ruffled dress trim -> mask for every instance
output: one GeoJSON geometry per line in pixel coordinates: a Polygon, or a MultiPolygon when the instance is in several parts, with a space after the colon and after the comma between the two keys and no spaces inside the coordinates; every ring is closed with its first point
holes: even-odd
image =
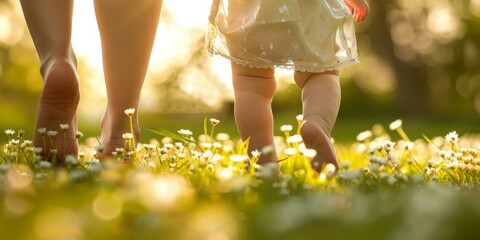
{"type": "Polygon", "coordinates": [[[360,63],[359,58],[353,58],[343,61],[331,66],[325,67],[315,67],[311,64],[307,65],[299,64],[279,63],[271,64],[255,64],[248,61],[243,60],[234,58],[216,51],[212,52],[208,51],[210,56],[220,56],[237,64],[247,67],[259,69],[272,69],[279,68],[283,69],[290,70],[305,72],[312,72],[319,73],[329,71],[333,71],[338,70],[360,63]]]}

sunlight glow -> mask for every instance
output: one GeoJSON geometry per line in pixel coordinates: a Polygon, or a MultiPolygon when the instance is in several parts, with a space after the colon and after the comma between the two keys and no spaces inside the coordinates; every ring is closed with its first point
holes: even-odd
{"type": "MultiPolygon", "coordinates": [[[[204,35],[210,8],[210,4],[205,1],[176,0],[178,1],[164,1],[161,18],[157,31],[157,36],[152,51],[149,68],[144,86],[140,103],[143,109],[154,110],[158,107],[163,95],[158,93],[158,86],[168,80],[168,75],[180,68],[187,67],[187,72],[191,75],[183,74],[177,77],[181,83],[180,90],[186,95],[202,101],[204,105],[218,110],[223,100],[232,98],[231,93],[223,91],[226,88],[231,90],[231,76],[229,62],[223,58],[213,57],[207,69],[198,69],[189,67],[190,58],[197,51],[199,46],[203,47],[204,35]],[[217,86],[219,81],[212,81],[212,76],[222,81],[224,86],[217,86]],[[207,92],[197,90],[206,88],[219,90],[207,92]],[[188,8],[182,7],[188,4],[188,8]]],[[[72,40],[75,51],[84,69],[83,73],[88,75],[82,77],[89,80],[82,82],[88,92],[95,91],[91,94],[85,94],[80,107],[81,111],[87,113],[92,116],[102,114],[103,108],[99,101],[106,102],[106,92],[103,75],[102,59],[100,39],[94,10],[93,1],[75,1],[72,40]]]]}

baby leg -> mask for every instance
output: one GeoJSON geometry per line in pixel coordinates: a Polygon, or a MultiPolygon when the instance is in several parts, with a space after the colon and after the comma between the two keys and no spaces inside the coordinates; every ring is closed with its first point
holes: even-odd
{"type": "Polygon", "coordinates": [[[338,164],[332,142],[330,140],[330,135],[336,120],[340,105],[341,93],[340,89],[338,71],[332,71],[321,73],[313,73],[295,72],[295,80],[297,84],[302,90],[302,100],[304,120],[300,131],[305,144],[307,148],[311,148],[317,150],[317,155],[312,161],[312,166],[315,170],[320,171],[323,165],[329,163],[333,164],[338,168],[338,164]]]}
{"type": "Polygon", "coordinates": [[[95,0],[95,7],[98,25],[101,37],[102,47],[104,72],[107,91],[107,106],[101,122],[101,143],[104,147],[104,154],[109,155],[119,147],[124,147],[123,133],[130,132],[129,119],[124,110],[130,108],[137,109],[133,117],[134,131],[134,141],[138,142],[140,133],[137,116],[139,100],[142,87],[147,70],[154,41],[162,5],[162,0],[144,0],[140,1],[128,0],[95,0]]]}
{"type": "Polygon", "coordinates": [[[232,63],[232,74],[235,97],[235,120],[241,136],[243,140],[250,138],[249,143],[249,152],[256,150],[261,151],[264,147],[271,146],[273,151],[261,155],[258,163],[264,163],[278,160],[275,148],[273,134],[273,117],[271,107],[271,103],[276,91],[276,82],[273,69],[257,69],[246,67],[232,63]]]}
{"type": "Polygon", "coordinates": [[[41,95],[39,101],[36,123],[36,129],[46,129],[46,131],[58,131],[57,135],[52,137],[52,142],[46,133],[35,132],[34,143],[35,147],[42,147],[44,157],[53,160],[51,150],[55,148],[57,152],[55,161],[59,163],[63,160],[65,155],[70,155],[77,156],[78,152],[77,142],[75,137],[77,132],[76,111],[80,96],[79,91],[79,86],[76,67],[76,60],[71,45],[71,28],[73,5],[73,1],[69,0],[46,0],[42,1],[30,0],[22,0],[21,3],[25,18],[39,57],[41,65],[40,70],[44,83],[41,95]],[[60,124],[68,124],[68,128],[60,129],[60,124]]]}

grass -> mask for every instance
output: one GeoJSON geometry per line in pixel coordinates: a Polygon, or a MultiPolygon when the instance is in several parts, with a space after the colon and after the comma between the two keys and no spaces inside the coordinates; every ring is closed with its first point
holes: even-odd
{"type": "Polygon", "coordinates": [[[67,158],[61,168],[54,168],[50,162],[38,157],[28,138],[17,131],[6,131],[4,149],[0,156],[0,239],[203,239],[214,240],[257,239],[435,239],[477,239],[480,234],[477,229],[480,222],[480,154],[480,133],[460,134],[449,130],[438,136],[416,137],[426,133],[409,128],[409,122],[384,123],[382,127],[366,127],[357,120],[348,135],[350,140],[335,143],[341,168],[336,172],[328,166],[321,172],[314,172],[310,166],[311,152],[306,150],[300,138],[295,136],[297,121],[290,116],[289,121],[279,118],[277,125],[292,124],[292,130],[287,133],[278,130],[277,149],[283,161],[260,166],[255,163],[258,156],[247,157],[248,142],[239,141],[234,133],[225,133],[225,129],[232,129],[231,122],[225,121],[218,122],[195,118],[196,124],[186,124],[193,119],[170,119],[173,124],[142,131],[150,136],[135,150],[127,148],[118,150],[113,159],[98,159],[93,156],[96,146],[89,132],[81,141],[81,155],[77,158],[67,158]],[[127,156],[130,160],[127,164],[122,160],[127,156]]]}

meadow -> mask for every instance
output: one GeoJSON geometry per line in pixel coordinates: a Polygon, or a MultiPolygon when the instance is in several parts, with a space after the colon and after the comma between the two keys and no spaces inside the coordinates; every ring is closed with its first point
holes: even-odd
{"type": "MultiPolygon", "coordinates": [[[[115,152],[113,158],[103,158],[96,137],[79,135],[81,151],[78,157],[67,157],[58,168],[48,160],[54,158],[55,151],[42,155],[42,149],[35,148],[22,130],[7,129],[1,139],[6,139],[0,157],[0,239],[183,239],[188,240],[303,239],[478,239],[480,219],[480,133],[459,135],[453,130],[441,136],[425,136],[411,139],[404,129],[403,120],[395,120],[385,127],[378,125],[358,133],[350,144],[334,142],[340,164],[339,170],[327,164],[320,173],[310,168],[310,160],[317,153],[305,147],[297,131],[303,117],[291,117],[293,124],[281,125],[276,141],[280,162],[261,165],[255,164],[260,154],[268,154],[268,149],[248,154],[248,141],[243,142],[230,134],[217,131],[223,123],[216,119],[204,119],[202,132],[193,132],[187,128],[173,131],[157,128],[147,129],[157,137],[134,147],[132,133],[124,133],[126,145],[115,152]]],[[[45,133],[47,142],[54,133],[45,133]]]]}

